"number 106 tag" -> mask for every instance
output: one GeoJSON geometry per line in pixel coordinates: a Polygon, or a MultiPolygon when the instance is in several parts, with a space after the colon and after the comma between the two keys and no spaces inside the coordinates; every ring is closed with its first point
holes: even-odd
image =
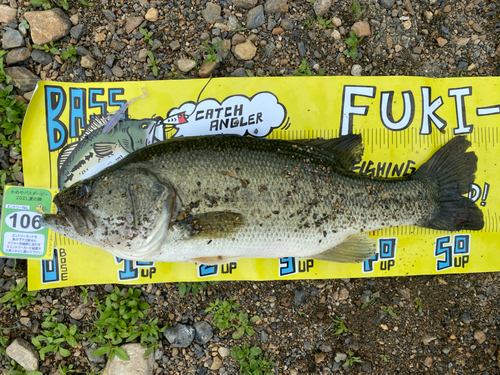
{"type": "Polygon", "coordinates": [[[55,189],[50,189],[32,188],[17,186],[5,186],[0,235],[0,256],[15,258],[50,259],[52,255],[54,243],[54,232],[48,228],[42,226],[42,216],[46,213],[56,213],[56,208],[53,202],[53,198],[58,191],[55,189]]]}

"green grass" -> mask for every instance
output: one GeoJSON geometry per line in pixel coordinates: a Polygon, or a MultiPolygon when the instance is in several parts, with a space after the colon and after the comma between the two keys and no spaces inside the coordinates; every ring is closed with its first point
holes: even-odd
{"type": "Polygon", "coordinates": [[[3,50],[0,50],[0,83],[3,82],[9,83],[11,79],[11,77],[6,74],[4,70],[4,61],[3,56],[8,53],[7,52],[3,50]]]}
{"type": "Polygon", "coordinates": [[[262,375],[272,374],[271,367],[277,364],[267,358],[267,356],[262,357],[262,352],[261,348],[256,346],[250,347],[248,343],[245,342],[242,347],[236,346],[231,349],[231,355],[234,360],[240,365],[239,373],[243,375],[251,375],[264,374],[262,375]]]}
{"type": "Polygon", "coordinates": [[[55,47],[59,46],[59,43],[55,43],[52,41],[51,40],[50,44],[46,44],[42,46],[34,44],[33,43],[33,48],[36,49],[42,50],[43,51],[49,53],[49,52],[55,55],[60,55],[61,53],[59,49],[55,47]]]}
{"type": "Polygon", "coordinates": [[[382,305],[380,312],[383,313],[390,315],[392,317],[397,317],[397,314],[392,310],[390,306],[385,307],[383,306],[382,305]]]}
{"type": "Polygon", "coordinates": [[[0,300],[0,302],[4,304],[6,308],[10,309],[14,305],[18,310],[23,307],[27,307],[30,303],[30,302],[35,300],[34,296],[35,297],[37,293],[36,291],[26,291],[24,288],[27,280],[23,280],[16,285],[12,285],[10,291],[5,294],[0,300]]]}
{"type": "Polygon", "coordinates": [[[356,363],[360,363],[364,362],[359,358],[361,357],[355,357],[353,352],[349,350],[347,352],[348,357],[343,365],[344,368],[350,367],[354,365],[356,363]]]}
{"type": "Polygon", "coordinates": [[[151,38],[151,37],[153,34],[153,32],[147,32],[145,29],[141,28],[140,27],[140,32],[144,37],[145,41],[150,45],[152,46],[154,42],[153,41],[151,38]]]}
{"type": "Polygon", "coordinates": [[[61,57],[62,59],[66,60],[70,59],[72,62],[76,62],[77,60],[77,55],[76,50],[72,45],[68,45],[67,50],[63,51],[62,50],[61,57]]]}
{"type": "Polygon", "coordinates": [[[365,11],[365,10],[362,9],[360,4],[358,0],[354,0],[351,8],[352,12],[353,10],[354,16],[356,19],[362,18],[361,17],[365,11]]]}
{"type": "Polygon", "coordinates": [[[152,52],[151,51],[147,51],[147,55],[151,61],[146,65],[151,68],[153,73],[155,77],[158,75],[158,68],[157,66],[158,62],[156,61],[154,56],[152,52]]]}
{"type": "Polygon", "coordinates": [[[213,62],[214,62],[218,63],[219,61],[216,55],[218,51],[222,49],[220,45],[224,42],[221,40],[211,45],[205,41],[202,41],[203,46],[198,47],[206,53],[205,64],[209,65],[213,62]]]}
{"type": "Polygon", "coordinates": [[[331,19],[329,20],[325,20],[321,17],[317,17],[317,21],[320,26],[324,29],[334,28],[335,26],[331,24],[331,19]]]}
{"type": "MultiPolygon", "coordinates": [[[[54,6],[50,0],[30,0],[30,3],[34,5],[38,5],[42,7],[45,10],[51,9],[54,6]]],[[[61,6],[66,10],[68,10],[70,5],[68,0],[59,0],[60,6],[61,6]]],[[[95,5],[91,2],[87,2],[84,0],[79,0],[79,3],[86,6],[92,6],[95,5]]]]}
{"type": "Polygon", "coordinates": [[[350,48],[343,51],[344,54],[354,59],[358,56],[357,46],[360,44],[364,37],[358,38],[356,37],[355,32],[351,29],[349,36],[345,41],[345,42],[350,48]]]}
{"type": "Polygon", "coordinates": [[[330,318],[333,322],[334,323],[330,325],[330,327],[325,330],[325,333],[331,331],[336,335],[340,335],[344,333],[351,333],[355,336],[359,336],[357,334],[352,332],[351,330],[347,328],[344,322],[341,318],[330,316],[330,318]]]}
{"type": "Polygon", "coordinates": [[[191,295],[195,296],[209,285],[215,285],[219,283],[218,281],[210,281],[206,282],[202,281],[203,282],[179,282],[178,285],[178,289],[180,297],[184,297],[186,295],[193,294],[191,295]]]}
{"type": "Polygon", "coordinates": [[[416,310],[420,313],[423,311],[422,306],[422,302],[420,298],[415,298],[414,302],[416,310]]]}
{"type": "Polygon", "coordinates": [[[235,339],[240,339],[246,332],[250,337],[255,333],[249,322],[254,322],[260,319],[257,315],[249,319],[248,314],[240,311],[241,307],[239,303],[235,302],[231,297],[226,301],[220,302],[218,298],[214,303],[210,303],[210,307],[206,308],[205,311],[213,313],[213,324],[221,331],[231,328],[237,330],[231,335],[235,339]]]}

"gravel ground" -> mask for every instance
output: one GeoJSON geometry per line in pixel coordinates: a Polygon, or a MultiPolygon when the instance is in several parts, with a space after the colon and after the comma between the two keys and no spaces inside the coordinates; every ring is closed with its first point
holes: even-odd
{"type": "MultiPolygon", "coordinates": [[[[313,74],[323,71],[325,75],[413,75],[433,77],[496,76],[500,74],[500,4],[496,1],[426,1],[362,0],[357,12],[350,1],[317,0],[313,3],[282,0],[154,1],[102,0],[90,8],[71,1],[68,9],[55,14],[59,21],[49,25],[26,16],[30,29],[23,23],[29,2],[2,0],[0,11],[2,48],[10,53],[4,57],[20,98],[28,101],[37,79],[78,82],[196,78],[200,76],[291,76],[305,58],[313,74]],[[68,51],[68,45],[76,46],[75,62],[32,47],[49,42],[43,38],[46,34],[58,39],[57,50],[68,51]],[[344,54],[350,30],[363,37],[355,59],[344,54]],[[200,49],[203,41],[218,46],[218,64],[203,64],[207,54],[200,49]],[[153,51],[158,71],[155,77],[147,50],[153,51]],[[144,37],[141,28],[150,36],[144,37]]],[[[229,330],[222,332],[213,327],[214,336],[205,344],[192,343],[186,348],[174,348],[164,338],[162,348],[155,353],[155,374],[210,373],[235,374],[239,367],[226,350],[246,342],[258,346],[276,362],[275,373],[290,374],[316,373],[431,374],[500,374],[500,341],[497,329],[500,321],[499,273],[461,275],[313,281],[226,282],[210,286],[197,296],[180,297],[176,284],[135,286],[143,291],[142,298],[152,304],[148,314],[171,326],[205,321],[213,325],[213,316],[203,311],[218,298],[226,301],[231,295],[250,316],[259,315],[254,334],[234,341],[229,330]],[[349,331],[336,334],[332,318],[342,320],[349,331]],[[344,368],[349,355],[362,361],[344,368]]],[[[95,303],[84,304],[78,287],[39,292],[30,306],[20,310],[3,307],[0,322],[1,328],[20,327],[2,332],[9,338],[8,344],[20,337],[30,341],[38,332],[47,312],[55,308],[60,321],[88,330],[96,308],[95,303]],[[73,316],[76,310],[86,312],[76,320],[73,316]]],[[[82,373],[102,369],[106,363],[89,362],[81,342],[68,359],[50,354],[39,366],[44,374],[55,373],[59,364],[72,364],[82,373]]],[[[0,287],[4,292],[25,273],[25,262],[0,261],[0,287]]],[[[1,149],[0,160],[3,168],[20,162],[18,153],[1,149]]],[[[90,296],[102,297],[114,288],[109,286],[90,286],[90,296]]],[[[2,355],[0,365],[6,373],[11,364],[2,355]]],[[[22,182],[22,172],[16,172],[16,180],[22,182]]]]}

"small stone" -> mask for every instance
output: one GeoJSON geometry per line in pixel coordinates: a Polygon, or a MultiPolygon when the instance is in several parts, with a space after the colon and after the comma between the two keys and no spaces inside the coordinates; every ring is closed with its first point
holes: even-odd
{"type": "Polygon", "coordinates": [[[395,3],[395,0],[379,0],[380,5],[384,8],[387,9],[391,9],[395,3]]]}
{"type": "Polygon", "coordinates": [[[463,313],[461,317],[462,322],[466,324],[469,324],[471,322],[471,318],[469,313],[463,313]]]}
{"type": "Polygon", "coordinates": [[[345,361],[347,359],[347,355],[344,353],[336,353],[335,357],[334,359],[336,363],[337,361],[337,363],[345,361]]]}
{"type": "Polygon", "coordinates": [[[279,35],[283,33],[284,31],[282,27],[276,27],[272,30],[272,34],[275,35],[279,35]]]}
{"type": "Polygon", "coordinates": [[[246,9],[250,9],[254,8],[257,4],[258,1],[256,0],[233,0],[233,5],[238,8],[246,9]]]}
{"type": "Polygon", "coordinates": [[[150,355],[146,358],[144,358],[147,348],[139,343],[135,343],[131,344],[126,344],[119,347],[127,353],[131,360],[122,360],[115,355],[112,361],[108,362],[104,370],[101,374],[103,375],[126,374],[153,374],[154,366],[154,355],[150,355]]]}
{"type": "Polygon", "coordinates": [[[236,45],[234,55],[235,53],[236,58],[242,60],[248,60],[252,59],[255,55],[257,49],[253,43],[247,40],[246,42],[236,45]]]}
{"type": "Polygon", "coordinates": [[[177,40],[170,42],[170,47],[172,51],[175,51],[180,49],[180,42],[177,40]]]}
{"type": "Polygon", "coordinates": [[[0,5],[0,23],[9,23],[15,20],[17,15],[17,10],[6,5],[0,5]]]}
{"type": "Polygon", "coordinates": [[[158,19],[158,10],[155,8],[150,8],[147,12],[145,16],[145,19],[152,22],[156,22],[158,19]]]}
{"type": "Polygon", "coordinates": [[[355,33],[358,38],[362,36],[370,36],[371,32],[370,25],[368,21],[357,21],[351,28],[355,33]]]}
{"type": "Polygon", "coordinates": [[[139,16],[132,16],[134,17],[129,17],[126,19],[125,30],[126,34],[129,34],[133,32],[133,30],[140,26],[144,20],[144,18],[139,16]]]}
{"type": "Polygon", "coordinates": [[[401,296],[404,299],[409,300],[411,299],[411,295],[410,290],[409,290],[405,288],[400,288],[398,292],[401,296]]]}
{"type": "Polygon", "coordinates": [[[196,332],[193,327],[182,324],[178,324],[173,327],[168,327],[164,334],[164,335],[171,345],[176,348],[184,348],[189,346],[194,339],[196,332]]]}
{"type": "Polygon", "coordinates": [[[320,353],[316,353],[314,354],[315,360],[316,363],[320,363],[325,360],[326,354],[321,352],[320,353]]]}
{"type": "Polygon", "coordinates": [[[340,33],[336,28],[334,31],[333,29],[332,35],[333,39],[337,41],[341,39],[342,37],[340,33]]]}
{"type": "Polygon", "coordinates": [[[185,58],[181,58],[176,63],[179,70],[183,72],[188,72],[194,68],[195,68],[196,64],[196,63],[194,60],[185,58]]]}
{"type": "Polygon", "coordinates": [[[315,12],[316,16],[321,17],[328,13],[332,4],[332,0],[316,0],[313,5],[313,8],[315,12]]]}
{"type": "Polygon", "coordinates": [[[19,319],[20,323],[25,326],[30,327],[31,325],[30,319],[28,317],[24,317],[19,319]]]}
{"type": "Polygon", "coordinates": [[[105,9],[102,11],[105,17],[110,21],[114,21],[116,20],[116,16],[111,10],[105,9]]]}
{"type": "Polygon", "coordinates": [[[11,65],[24,61],[30,57],[31,55],[29,49],[25,47],[20,47],[22,48],[17,48],[10,50],[7,54],[5,58],[5,61],[7,65],[11,65]]]}
{"type": "Polygon", "coordinates": [[[478,24],[477,23],[473,23],[472,27],[476,32],[481,33],[483,31],[482,27],[478,24]]]}
{"type": "Polygon", "coordinates": [[[422,337],[422,341],[427,344],[428,344],[437,338],[435,335],[428,333],[427,333],[422,337]]]}
{"type": "Polygon", "coordinates": [[[250,10],[247,15],[246,25],[248,29],[253,29],[263,25],[265,23],[264,10],[263,6],[261,5],[260,5],[250,10]]]}
{"type": "Polygon", "coordinates": [[[20,47],[24,46],[24,39],[19,31],[9,28],[7,28],[4,33],[2,39],[2,48],[6,50],[9,49],[20,47]]]}
{"type": "MultiPolygon", "coordinates": [[[[84,317],[86,310],[86,306],[85,304],[81,304],[72,310],[70,314],[71,318],[75,319],[76,320],[80,320],[84,317]]],[[[94,60],[94,64],[95,66],[95,62],[94,60]]],[[[83,62],[83,57],[82,60],[83,62]]]]}
{"type": "Polygon", "coordinates": [[[92,57],[92,53],[89,50],[82,46],[76,46],[75,48],[77,56],[88,56],[92,57]]]}
{"type": "Polygon", "coordinates": [[[303,288],[299,288],[301,289],[296,290],[294,294],[294,304],[297,305],[297,306],[305,303],[307,294],[307,290],[303,288]]]}
{"type": "Polygon", "coordinates": [[[486,337],[485,333],[481,330],[480,331],[479,329],[474,332],[474,337],[475,339],[480,345],[484,343],[486,339],[486,337]]]}
{"type": "Polygon", "coordinates": [[[433,16],[433,13],[430,11],[425,11],[424,16],[426,20],[428,23],[432,20],[433,16]]]}
{"type": "Polygon", "coordinates": [[[402,23],[404,30],[406,30],[410,29],[412,25],[411,20],[407,20],[402,23]]]}
{"type": "Polygon", "coordinates": [[[78,14],[75,14],[70,17],[70,20],[73,26],[74,26],[78,25],[79,21],[79,17],[78,14]]]}
{"type": "Polygon", "coordinates": [[[439,36],[436,40],[438,44],[439,47],[444,47],[448,42],[448,40],[444,38],[440,37],[439,36]]]}
{"type": "Polygon", "coordinates": [[[395,52],[398,53],[401,51],[402,51],[403,47],[399,45],[396,45],[394,48],[395,52]]]}
{"type": "Polygon", "coordinates": [[[387,325],[385,324],[380,324],[380,326],[383,330],[387,331],[389,329],[387,325]]]}
{"type": "Polygon", "coordinates": [[[433,361],[432,357],[426,357],[422,363],[428,368],[432,367],[433,361]]]}
{"type": "Polygon", "coordinates": [[[71,36],[77,40],[79,40],[84,34],[84,26],[85,25],[81,24],[71,28],[70,32],[71,36]]]}
{"type": "Polygon", "coordinates": [[[122,69],[119,67],[115,65],[111,70],[114,76],[118,78],[124,77],[123,76],[124,74],[122,69]]]}
{"type": "Polygon", "coordinates": [[[216,22],[216,21],[220,16],[221,11],[221,7],[220,6],[210,2],[209,1],[206,5],[205,9],[202,11],[202,15],[206,22],[210,24],[212,24],[216,22]]]}
{"type": "Polygon", "coordinates": [[[451,12],[452,8],[451,9],[451,5],[447,4],[449,5],[447,5],[443,8],[443,12],[446,13],[447,13],[451,12]]]}
{"type": "Polygon", "coordinates": [[[34,11],[26,12],[24,15],[30,26],[31,38],[35,44],[42,45],[58,40],[68,35],[73,25],[72,24],[68,16],[59,8],[53,8],[53,9],[42,11],[34,11]]]}
{"type": "Polygon", "coordinates": [[[340,18],[336,17],[333,17],[332,19],[332,23],[335,27],[339,27],[342,26],[342,22],[340,18]]]}
{"type": "Polygon", "coordinates": [[[232,37],[231,44],[234,46],[245,42],[246,40],[246,39],[243,35],[239,34],[236,34],[232,37]]]}
{"type": "Polygon", "coordinates": [[[283,19],[280,24],[283,29],[289,31],[293,30],[294,26],[293,21],[289,19],[283,19]]]}
{"type": "Polygon", "coordinates": [[[236,68],[230,75],[230,77],[247,77],[246,71],[245,68],[236,68]]]}
{"type": "Polygon", "coordinates": [[[324,343],[320,345],[319,348],[322,352],[327,353],[331,352],[332,350],[332,346],[324,343]]]}
{"type": "MultiPolygon", "coordinates": [[[[143,48],[139,51],[139,52],[137,56],[138,61],[146,61],[147,57],[147,49],[143,48]]],[[[150,283],[149,285],[151,285],[150,283]]]]}
{"type": "Polygon", "coordinates": [[[207,64],[203,63],[198,72],[199,77],[204,78],[208,78],[217,65],[218,64],[214,61],[213,61],[209,64],[207,64]]]}
{"type": "Polygon", "coordinates": [[[213,359],[213,362],[211,366],[210,365],[210,369],[215,371],[220,369],[220,368],[222,365],[222,359],[217,356],[216,355],[213,359]]]}
{"type": "Polygon", "coordinates": [[[85,347],[85,352],[90,362],[94,364],[105,363],[106,361],[105,355],[97,356],[92,355],[92,351],[93,353],[97,348],[97,344],[95,343],[91,343],[93,344],[89,347],[85,347]]]}
{"type": "Polygon", "coordinates": [[[23,67],[13,66],[15,67],[6,68],[5,73],[10,76],[11,76],[12,80],[11,84],[23,91],[29,91],[34,90],[38,81],[40,81],[40,78],[27,69],[23,67]]]}
{"type": "Polygon", "coordinates": [[[444,347],[442,350],[443,354],[445,354],[445,355],[449,353],[452,349],[452,347],[448,346],[444,347]]]}
{"type": "Polygon", "coordinates": [[[16,338],[6,349],[6,354],[13,359],[27,371],[37,371],[39,367],[39,355],[33,345],[21,338],[16,338]]]}
{"type": "Polygon", "coordinates": [[[126,47],[126,43],[113,39],[110,44],[110,47],[114,50],[118,52],[120,52],[126,47]]]}
{"type": "MultiPolygon", "coordinates": [[[[361,76],[362,72],[362,67],[358,64],[354,64],[351,69],[351,74],[354,76],[361,76]]],[[[339,298],[340,300],[340,295],[339,298]]]]}
{"type": "MultiPolygon", "coordinates": [[[[213,336],[213,330],[210,324],[204,321],[200,321],[193,324],[196,333],[195,336],[196,342],[201,345],[206,344],[213,336]]],[[[206,77],[201,77],[204,78],[208,78],[206,77]]]]}
{"type": "Polygon", "coordinates": [[[466,45],[467,45],[467,44],[470,40],[470,38],[458,38],[457,41],[457,46],[462,47],[466,45]]]}
{"type": "Polygon", "coordinates": [[[264,7],[266,13],[277,14],[283,14],[288,12],[288,7],[287,0],[267,0],[264,6],[264,7]]]}
{"type": "Polygon", "coordinates": [[[94,41],[97,43],[101,42],[105,40],[106,40],[106,36],[105,32],[99,32],[101,33],[96,33],[94,37],[94,41]]]}
{"type": "Polygon", "coordinates": [[[230,349],[225,347],[219,347],[218,352],[222,358],[228,357],[230,354],[230,349]]]}

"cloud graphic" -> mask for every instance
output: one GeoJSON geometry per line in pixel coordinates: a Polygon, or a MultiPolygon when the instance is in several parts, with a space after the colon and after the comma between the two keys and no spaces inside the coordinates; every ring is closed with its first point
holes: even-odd
{"type": "Polygon", "coordinates": [[[263,137],[267,135],[273,130],[283,125],[286,119],[286,108],[280,103],[275,95],[269,92],[261,92],[251,98],[241,95],[230,96],[221,103],[214,99],[205,99],[197,104],[193,102],[186,102],[179,107],[170,109],[164,121],[166,127],[171,126],[177,131],[173,137],[183,137],[205,135],[227,134],[250,135],[257,137],[263,137]],[[177,120],[181,117],[188,121],[181,122],[177,120]]]}

